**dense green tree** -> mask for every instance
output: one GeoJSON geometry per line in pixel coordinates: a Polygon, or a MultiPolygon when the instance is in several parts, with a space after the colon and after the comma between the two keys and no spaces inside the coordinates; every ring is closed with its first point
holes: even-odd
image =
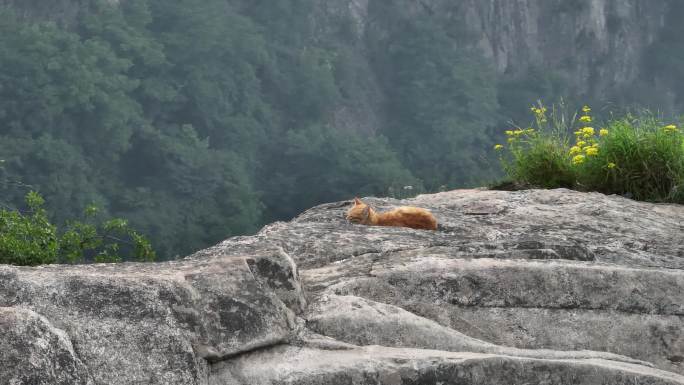
{"type": "Polygon", "coordinates": [[[401,164],[396,154],[390,148],[386,140],[381,137],[366,137],[353,133],[343,133],[326,126],[311,125],[303,130],[290,130],[273,144],[279,147],[279,151],[270,151],[271,157],[267,162],[271,167],[263,171],[270,180],[265,186],[264,196],[267,212],[274,219],[291,217],[310,207],[314,204],[334,200],[347,199],[354,196],[375,195],[383,196],[391,194],[392,189],[397,190],[404,186],[415,185],[419,183],[401,164]]]}
{"type": "Polygon", "coordinates": [[[201,139],[191,124],[178,127],[166,127],[164,133],[158,130],[149,130],[134,139],[133,149],[122,164],[123,168],[128,170],[126,184],[132,187],[115,199],[116,212],[141,228],[154,240],[161,240],[165,242],[156,246],[163,255],[171,256],[195,250],[232,235],[253,232],[260,218],[261,208],[258,197],[250,187],[250,182],[244,159],[228,151],[211,149],[207,139],[201,139]],[[139,171],[131,172],[136,166],[139,171]]]}
{"type": "MultiPolygon", "coordinates": [[[[102,215],[128,218],[132,227],[149,236],[163,259],[184,255],[229,236],[253,232],[269,221],[286,219],[317,203],[363,195],[393,195],[485,183],[492,177],[496,162],[488,158],[498,125],[512,118],[522,125],[526,115],[516,116],[538,98],[554,100],[567,90],[563,74],[540,68],[500,78],[475,46],[462,18],[461,3],[444,5],[445,12],[435,12],[425,3],[406,0],[369,2],[368,22],[362,32],[343,8],[325,7],[317,0],[128,0],[120,2],[85,0],[76,20],[62,24],[20,17],[7,8],[0,9],[0,160],[0,191],[9,210],[21,206],[28,189],[39,191],[46,199],[48,220],[59,228],[89,205],[98,205],[102,215]],[[342,130],[337,123],[342,110],[365,111],[376,118],[377,126],[342,130]]],[[[684,10],[673,1],[671,16],[644,63],[655,74],[671,77],[673,85],[684,82],[676,57],[681,41],[676,17],[684,10]]],[[[657,93],[658,75],[639,83],[644,95],[657,93]]]]}
{"type": "MultiPolygon", "coordinates": [[[[28,24],[20,21],[10,12],[3,10],[0,14],[0,85],[0,150],[5,161],[5,177],[11,180],[19,180],[44,192],[56,208],[55,215],[62,218],[79,211],[85,202],[106,202],[107,186],[112,177],[116,178],[116,163],[129,147],[129,139],[142,120],[138,103],[126,95],[138,85],[136,81],[125,76],[130,62],[115,55],[106,44],[85,40],[50,23],[28,24]]],[[[25,191],[15,188],[17,184],[5,184],[3,193],[8,201],[21,202],[25,191]]]]}
{"type": "Polygon", "coordinates": [[[388,100],[389,124],[383,131],[409,168],[422,179],[429,190],[435,190],[441,185],[458,186],[474,182],[473,176],[492,171],[475,155],[490,144],[485,135],[487,128],[495,123],[497,109],[496,94],[496,78],[493,70],[478,51],[460,44],[445,25],[449,25],[449,20],[441,20],[440,16],[427,12],[418,17],[402,13],[397,4],[374,3],[376,8],[370,11],[384,22],[383,29],[389,31],[380,37],[374,44],[376,72],[382,74],[388,100]]]}

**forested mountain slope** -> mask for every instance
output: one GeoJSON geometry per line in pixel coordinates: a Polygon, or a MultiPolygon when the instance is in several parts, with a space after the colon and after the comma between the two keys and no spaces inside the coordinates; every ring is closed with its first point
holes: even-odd
{"type": "Polygon", "coordinates": [[[77,216],[86,205],[95,202],[105,213],[123,216],[152,239],[162,256],[183,255],[231,235],[250,233],[271,220],[287,218],[313,204],[359,195],[402,195],[420,191],[485,183],[497,174],[490,148],[509,119],[526,125],[525,110],[540,97],[623,107],[634,102],[677,114],[682,104],[684,65],[680,65],[679,17],[684,15],[684,7],[676,1],[616,0],[470,0],[466,1],[294,0],[263,1],[247,0],[63,0],[52,2],[1,0],[0,23],[0,128],[1,190],[4,204],[18,206],[29,187],[42,192],[58,222],[77,216]]]}

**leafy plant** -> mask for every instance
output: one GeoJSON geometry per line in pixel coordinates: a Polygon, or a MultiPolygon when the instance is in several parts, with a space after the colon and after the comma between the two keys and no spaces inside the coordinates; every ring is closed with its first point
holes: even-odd
{"type": "Polygon", "coordinates": [[[565,105],[554,106],[551,112],[547,114],[547,108],[540,104],[531,108],[534,115],[534,127],[523,128],[519,127],[505,132],[507,137],[507,145],[496,145],[495,149],[499,151],[507,149],[509,154],[500,158],[505,171],[512,180],[521,185],[546,188],[571,187],[575,184],[575,175],[567,154],[568,140],[566,132],[573,123],[573,119],[566,119],[565,105]]]}
{"type": "Polygon", "coordinates": [[[640,200],[684,203],[684,135],[676,124],[667,124],[649,111],[612,118],[598,129],[593,128],[597,123],[588,106],[583,107],[581,114],[574,114],[570,119],[562,104],[558,109],[555,105],[550,112],[541,104],[532,107],[536,128],[506,130],[508,145],[495,145],[496,150],[502,152],[500,159],[506,172],[514,183],[545,188],[568,187],[584,191],[597,191],[609,194],[620,194],[640,200]],[[571,131],[575,139],[571,142],[569,138],[571,131]]]}
{"type": "Polygon", "coordinates": [[[676,125],[663,123],[652,114],[646,112],[639,115],[630,115],[608,122],[605,128],[601,130],[603,137],[595,143],[597,149],[592,156],[587,156],[586,162],[580,166],[577,182],[580,188],[608,193],[627,195],[639,200],[684,202],[678,192],[684,185],[684,137],[676,125]]]}
{"type": "Polygon", "coordinates": [[[117,218],[99,222],[95,221],[99,210],[94,206],[88,206],[85,211],[86,221],[70,221],[63,234],[59,235],[57,227],[48,220],[47,213],[43,206],[45,201],[38,193],[31,191],[26,196],[25,200],[29,211],[23,214],[17,210],[5,209],[0,210],[0,263],[30,266],[57,263],[80,263],[88,261],[101,262],[119,262],[125,259],[134,259],[140,261],[153,261],[156,255],[149,241],[129,226],[126,220],[117,218]]]}
{"type": "Polygon", "coordinates": [[[48,264],[57,262],[60,243],[56,227],[49,222],[46,211],[42,207],[44,200],[40,195],[34,192],[29,192],[26,196],[26,203],[30,212],[23,214],[16,210],[0,209],[0,264],[32,265],[48,264]]]}

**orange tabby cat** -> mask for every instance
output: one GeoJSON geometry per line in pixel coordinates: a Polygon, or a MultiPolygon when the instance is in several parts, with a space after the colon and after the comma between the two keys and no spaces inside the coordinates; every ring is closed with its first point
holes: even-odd
{"type": "Polygon", "coordinates": [[[382,213],[376,213],[371,207],[364,203],[360,199],[355,198],[353,207],[348,210],[346,219],[354,223],[358,223],[366,225],[407,227],[417,229],[437,230],[437,222],[434,216],[428,210],[420,208],[404,206],[382,213]]]}

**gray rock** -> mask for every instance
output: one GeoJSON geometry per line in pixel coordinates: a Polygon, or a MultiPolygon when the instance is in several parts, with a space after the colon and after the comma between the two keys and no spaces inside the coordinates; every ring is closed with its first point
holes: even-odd
{"type": "Polygon", "coordinates": [[[288,347],[282,346],[268,351],[245,355],[235,360],[217,365],[209,385],[259,384],[264,385],[363,385],[367,384],[388,385],[412,384],[473,385],[500,385],[539,383],[559,385],[571,384],[681,384],[684,378],[668,372],[637,365],[595,359],[585,360],[545,360],[473,353],[456,353],[419,349],[402,349],[372,346],[347,350],[325,350],[302,347],[288,347]]]}
{"type": "Polygon", "coordinates": [[[348,343],[365,346],[374,345],[417,348],[455,352],[470,352],[544,359],[598,359],[618,361],[648,366],[652,366],[650,363],[608,353],[584,351],[529,350],[512,348],[493,344],[473,338],[397,307],[350,296],[323,296],[318,303],[311,307],[307,319],[307,326],[313,331],[348,343]]]}
{"type": "MultiPolygon", "coordinates": [[[[262,276],[251,268],[263,260],[274,261],[272,254],[237,256],[217,252],[180,261],[155,264],[92,265],[86,266],[47,266],[39,268],[0,267],[0,306],[23,307],[43,316],[52,324],[64,331],[65,339],[73,345],[89,374],[97,384],[205,384],[210,363],[257,348],[287,341],[295,325],[293,314],[265,282],[277,281],[269,270],[262,276]]],[[[18,368],[27,364],[23,355],[8,359],[18,368]]],[[[283,260],[276,266],[287,266],[289,261],[283,260]]],[[[16,384],[33,384],[27,380],[16,384]]],[[[0,344],[4,343],[5,336],[0,336],[0,344]]]]}
{"type": "Polygon", "coordinates": [[[349,201],[317,206],[290,222],[273,223],[254,236],[233,238],[179,261],[161,263],[20,268],[0,265],[0,364],[13,370],[0,371],[0,383],[23,385],[38,383],[111,384],[505,384],[517,383],[580,384],[684,384],[684,206],[641,203],[622,198],[560,190],[510,192],[464,190],[417,197],[411,200],[366,199],[379,210],[407,204],[429,208],[441,223],[438,231],[351,225],[344,220],[349,201]]]}
{"type": "MultiPolygon", "coordinates": [[[[396,306],[478,339],[515,348],[569,350],[587,349],[614,353],[654,363],[662,369],[684,373],[684,248],[684,207],[675,205],[656,205],[596,194],[584,194],[564,190],[511,192],[462,190],[420,197],[408,203],[430,208],[440,221],[441,231],[433,234],[406,229],[365,228],[322,233],[301,253],[291,241],[292,253],[304,258],[298,264],[312,267],[303,272],[303,278],[311,295],[332,294],[357,296],[396,306]],[[350,246],[348,250],[326,246],[333,242],[350,246]],[[319,267],[320,259],[333,262],[319,267]],[[344,254],[357,254],[352,258],[344,258],[344,254]]],[[[306,212],[294,222],[325,223],[325,217],[334,218],[344,211],[328,205],[306,212]]],[[[377,206],[386,208],[395,201],[375,201],[377,206]]],[[[278,233],[293,231],[283,228],[278,233]]]]}
{"type": "Polygon", "coordinates": [[[0,384],[66,385],[76,384],[83,385],[93,385],[92,379],[89,375],[85,365],[81,362],[65,332],[56,328],[43,317],[27,309],[1,307],[0,313],[0,384]]]}

